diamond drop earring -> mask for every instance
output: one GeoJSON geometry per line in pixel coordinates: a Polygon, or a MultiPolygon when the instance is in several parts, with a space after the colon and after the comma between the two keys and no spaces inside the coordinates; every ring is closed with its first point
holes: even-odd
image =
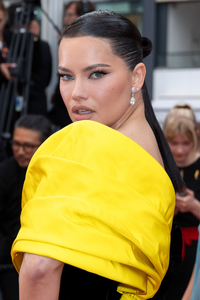
{"type": "Polygon", "coordinates": [[[130,104],[133,105],[135,104],[135,100],[134,95],[135,91],[135,87],[132,87],[132,91],[131,95],[130,104]]]}

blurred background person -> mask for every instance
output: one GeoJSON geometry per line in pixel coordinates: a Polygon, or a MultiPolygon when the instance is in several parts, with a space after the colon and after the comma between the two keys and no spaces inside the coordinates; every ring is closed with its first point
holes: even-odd
{"type": "MultiPolygon", "coordinates": [[[[50,49],[49,44],[45,41],[41,40],[40,35],[40,25],[38,21],[32,12],[31,20],[29,24],[29,32],[34,35],[34,41],[32,62],[31,77],[31,82],[29,95],[28,110],[27,112],[30,114],[34,114],[47,115],[47,102],[46,89],[49,84],[51,79],[52,67],[52,58],[50,49]]],[[[14,24],[15,14],[16,9],[22,5],[22,2],[16,2],[18,3],[13,3],[9,6],[7,10],[8,14],[8,25],[13,32],[14,28],[14,24]]],[[[23,23],[25,24],[25,19],[23,23]]]]}
{"type": "Polygon", "coordinates": [[[194,123],[196,128],[197,121],[196,120],[195,114],[192,108],[189,104],[185,103],[179,103],[172,107],[172,108],[169,112],[166,118],[165,123],[166,123],[168,119],[174,116],[175,117],[182,116],[180,117],[185,117],[191,119],[194,123]]]}
{"type": "MultiPolygon", "coordinates": [[[[5,106],[6,107],[4,115],[0,115],[0,119],[3,120],[1,124],[1,136],[3,139],[6,135],[6,141],[0,142],[3,148],[3,152],[5,152],[7,156],[12,156],[12,151],[7,142],[7,138],[8,134],[12,136],[14,124],[19,117],[24,113],[33,114],[37,114],[47,116],[47,100],[46,89],[50,82],[52,70],[52,60],[50,48],[48,43],[40,39],[40,23],[31,11],[30,21],[28,26],[22,25],[19,33],[20,41],[20,45],[18,49],[18,54],[22,49],[22,43],[25,36],[24,33],[27,29],[33,36],[33,56],[27,55],[29,52],[29,46],[30,40],[25,41],[26,44],[23,56],[19,60],[20,54],[17,58],[16,64],[9,63],[7,56],[5,61],[0,64],[1,75],[5,78],[4,81],[8,83],[7,80],[18,80],[17,83],[16,93],[11,96],[14,88],[14,83],[10,86],[5,83],[4,85],[5,89],[5,93],[0,94],[1,109],[0,112],[1,114],[5,106]],[[18,62],[20,66],[17,78],[12,78],[9,69],[15,67],[18,62]],[[30,83],[24,74],[26,74],[28,62],[31,62],[31,74],[30,83]],[[30,84],[29,95],[27,98],[24,92],[29,82],[30,84]],[[11,88],[10,98],[4,98],[9,88],[11,88]],[[23,112],[24,103],[28,101],[27,111],[23,112]],[[12,108],[11,101],[15,101],[15,104],[12,108]],[[11,120],[8,127],[7,125],[8,120],[11,120]]],[[[15,20],[16,9],[22,6],[22,2],[18,2],[16,3],[12,3],[7,9],[7,21],[6,26],[11,35],[19,25],[15,28],[16,25],[15,20]]],[[[25,15],[23,22],[24,25],[27,21],[28,16],[25,15]]],[[[12,50],[9,48],[8,53],[12,50]]]]}
{"type": "Polygon", "coordinates": [[[43,142],[47,138],[51,135],[51,123],[44,116],[38,115],[24,115],[18,119],[15,125],[13,136],[11,143],[12,144],[13,156],[0,163],[0,288],[4,300],[19,300],[18,275],[12,264],[10,253],[12,243],[15,238],[20,226],[21,200],[21,194],[27,168],[30,161],[33,155],[37,149],[43,142]]]}
{"type": "MultiPolygon", "coordinates": [[[[59,86],[59,81],[56,86],[55,91],[52,97],[51,101],[53,105],[53,107],[49,113],[48,116],[52,123],[59,129],[64,127],[71,123],[71,120],[68,113],[61,96],[59,86]]],[[[65,27],[78,17],[82,15],[87,12],[91,12],[95,10],[95,6],[92,2],[88,1],[86,6],[81,2],[83,1],[70,1],[65,7],[64,11],[63,26],[65,27]]],[[[61,37],[59,35],[59,41],[61,37]]]]}
{"type": "Polygon", "coordinates": [[[175,117],[180,116],[185,117],[190,119],[194,122],[195,126],[195,130],[197,135],[198,143],[198,147],[197,151],[200,152],[200,122],[197,122],[195,114],[193,109],[189,104],[185,103],[178,103],[170,110],[166,118],[165,122],[167,122],[168,118],[170,118],[173,116],[175,117]]]}
{"type": "Polygon", "coordinates": [[[176,194],[176,204],[174,220],[180,224],[182,232],[183,247],[182,250],[182,262],[180,266],[176,271],[175,278],[169,290],[167,297],[168,300],[180,300],[182,297],[190,279],[194,265],[197,245],[198,237],[198,228],[200,217],[200,159],[200,154],[198,150],[198,143],[196,131],[196,125],[193,118],[193,112],[190,106],[189,107],[181,108],[180,112],[176,107],[176,114],[173,109],[167,117],[165,122],[163,131],[168,142],[176,163],[186,184],[185,194],[176,194]],[[187,117],[181,114],[187,111],[187,117]]]}
{"type": "Polygon", "coordinates": [[[10,64],[6,64],[7,62],[7,58],[12,35],[11,31],[5,28],[7,15],[6,9],[2,1],[0,1],[0,89],[2,84],[2,83],[5,79],[9,77],[9,69],[7,69],[11,66],[10,64]]]}
{"type": "MultiPolygon", "coordinates": [[[[39,36],[40,32],[40,26],[39,31],[37,35],[35,35],[36,39],[34,39],[34,44],[32,64],[31,79],[31,84],[30,89],[29,100],[28,113],[33,114],[38,114],[46,116],[47,114],[47,100],[46,89],[50,83],[51,79],[52,69],[52,60],[51,53],[49,45],[46,41],[41,40],[39,36]]],[[[32,20],[30,24],[30,32],[34,34],[37,28],[38,24],[37,20],[32,20]]]]}
{"type": "Polygon", "coordinates": [[[65,10],[64,19],[63,21],[64,27],[71,23],[72,21],[83,14],[87,12],[91,12],[95,10],[95,6],[92,2],[88,1],[87,2],[85,6],[84,5],[82,1],[71,1],[65,6],[65,10]]]}
{"type": "Polygon", "coordinates": [[[0,138],[0,162],[7,158],[7,154],[4,148],[3,139],[0,138]]]}
{"type": "Polygon", "coordinates": [[[198,150],[200,153],[200,122],[196,122],[196,129],[198,141],[198,150]]]}
{"type": "Polygon", "coordinates": [[[0,55],[1,61],[4,60],[5,60],[7,52],[9,51],[4,52],[4,48],[5,46],[8,50],[7,43],[4,37],[5,33],[5,29],[3,28],[5,28],[6,20],[6,10],[2,2],[0,0],[0,49],[1,57],[0,55]]]}
{"type": "MultiPolygon", "coordinates": [[[[46,89],[49,84],[51,79],[52,67],[52,60],[50,48],[48,43],[40,39],[40,25],[38,20],[34,19],[34,15],[31,11],[31,20],[28,26],[28,30],[33,36],[33,54],[31,60],[31,74],[29,94],[28,99],[23,99],[22,103],[19,109],[15,104],[15,109],[13,112],[12,120],[11,133],[12,133],[14,122],[20,117],[25,101],[29,101],[28,102],[27,114],[37,114],[47,116],[47,102],[46,89]]],[[[27,54],[29,50],[29,45],[27,41],[26,42],[25,52],[19,63],[18,60],[20,56],[18,53],[18,57],[16,63],[12,64],[6,59],[8,63],[0,63],[1,74],[8,80],[16,79],[11,77],[9,69],[15,67],[18,62],[21,67],[18,77],[17,89],[15,97],[16,97],[15,102],[18,96],[22,98],[23,91],[29,82],[28,82],[26,77],[21,81],[21,73],[26,74],[29,57],[27,54]],[[24,67],[22,67],[25,60],[24,67]]],[[[8,20],[7,21],[7,27],[12,33],[15,29],[15,12],[17,8],[22,6],[22,2],[18,2],[16,3],[12,3],[7,9],[8,20]]],[[[20,45],[18,50],[20,54],[22,44],[24,35],[23,35],[26,30],[25,25],[22,25],[20,32],[20,45]]],[[[25,24],[26,22],[26,16],[22,23],[25,24]]],[[[4,96],[1,96],[1,101],[5,101],[2,98],[4,96]]]]}

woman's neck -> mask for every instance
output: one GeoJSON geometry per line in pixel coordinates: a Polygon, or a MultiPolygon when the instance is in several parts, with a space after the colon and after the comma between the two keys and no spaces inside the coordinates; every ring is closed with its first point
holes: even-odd
{"type": "Polygon", "coordinates": [[[143,100],[138,97],[135,104],[134,105],[130,105],[128,109],[124,115],[111,127],[116,130],[121,131],[121,129],[131,122],[135,122],[139,117],[139,121],[143,116],[145,119],[144,109],[144,105],[143,100]]]}

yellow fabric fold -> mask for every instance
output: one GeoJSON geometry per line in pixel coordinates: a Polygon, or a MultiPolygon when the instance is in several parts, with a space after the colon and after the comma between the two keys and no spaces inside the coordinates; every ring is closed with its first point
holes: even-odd
{"type": "Polygon", "coordinates": [[[44,142],[34,155],[29,165],[23,190],[22,201],[21,228],[13,244],[11,252],[13,263],[18,272],[23,258],[23,253],[27,252],[50,257],[119,282],[118,291],[123,294],[122,299],[149,299],[156,293],[167,270],[169,261],[170,234],[175,203],[175,193],[170,179],[160,164],[140,146],[122,134],[108,127],[93,121],[79,121],[68,126],[53,135],[44,142]]]}

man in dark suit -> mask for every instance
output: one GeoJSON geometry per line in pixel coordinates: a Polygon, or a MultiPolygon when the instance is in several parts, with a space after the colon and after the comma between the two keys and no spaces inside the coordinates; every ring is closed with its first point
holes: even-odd
{"type": "Polygon", "coordinates": [[[19,300],[18,279],[18,275],[12,264],[10,254],[12,243],[15,238],[20,227],[21,199],[21,194],[27,168],[30,161],[33,155],[37,149],[46,138],[51,135],[51,124],[44,116],[38,115],[24,115],[16,122],[11,143],[12,146],[13,156],[0,163],[0,289],[5,299],[10,300],[19,300]]]}

